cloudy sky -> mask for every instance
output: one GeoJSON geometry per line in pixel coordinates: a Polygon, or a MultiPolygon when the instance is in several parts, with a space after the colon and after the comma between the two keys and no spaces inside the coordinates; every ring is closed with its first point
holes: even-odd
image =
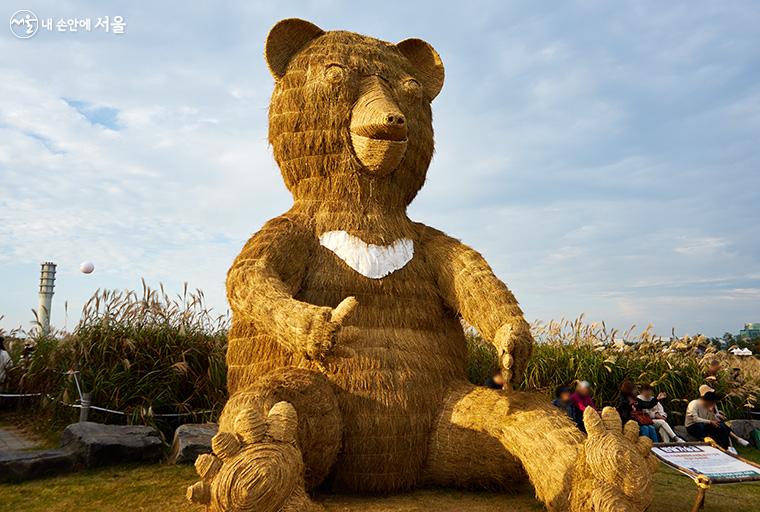
{"type": "Polygon", "coordinates": [[[760,5],[755,2],[410,2],[357,3],[346,1],[296,2],[138,2],[13,0],[3,2],[0,17],[7,20],[17,9],[31,9],[40,19],[124,17],[127,33],[39,31],[31,40],[15,39],[6,25],[0,32],[0,316],[0,327],[28,326],[35,303],[40,262],[48,259],[60,264],[52,323],[72,328],[84,301],[97,288],[138,288],[141,278],[179,292],[184,281],[204,290],[215,310],[225,312],[224,279],[227,268],[245,240],[267,220],[289,208],[290,200],[266,142],[266,113],[273,82],[261,57],[266,31],[281,17],[303,17],[327,29],[348,29],[391,41],[420,36],[438,49],[446,67],[446,85],[434,104],[437,151],[425,186],[410,210],[410,217],[443,230],[480,250],[516,294],[530,320],[585,316],[618,327],[655,325],[655,332],[723,334],[760,317],[760,5]],[[88,276],[77,272],[80,261],[94,260],[96,272],[88,276]]]}

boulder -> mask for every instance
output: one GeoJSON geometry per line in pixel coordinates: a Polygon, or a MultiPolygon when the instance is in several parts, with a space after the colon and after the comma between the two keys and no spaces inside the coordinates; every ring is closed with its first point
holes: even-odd
{"type": "Polygon", "coordinates": [[[70,449],[58,449],[54,450],[10,451],[0,452],[0,481],[11,481],[18,482],[70,472],[75,469],[78,464],[78,454],[70,449]]]}
{"type": "Polygon", "coordinates": [[[698,439],[690,435],[684,425],[678,425],[673,427],[674,432],[680,437],[686,441],[693,442],[698,442],[702,439],[698,439]]]}
{"type": "Polygon", "coordinates": [[[195,459],[201,454],[211,452],[211,438],[218,432],[218,425],[214,423],[205,423],[201,424],[183,424],[176,429],[168,462],[172,464],[185,463],[194,463],[195,459]]]}
{"type": "Polygon", "coordinates": [[[155,428],[147,426],[136,426],[108,425],[90,422],[81,422],[68,425],[61,436],[61,445],[63,449],[74,451],[78,454],[80,462],[87,467],[92,467],[135,462],[154,462],[160,460],[162,453],[163,443],[159,433],[155,428]]]}
{"type": "Polygon", "coordinates": [[[756,429],[760,429],[760,420],[753,420],[737,419],[729,422],[731,428],[735,434],[744,439],[750,441],[751,439],[751,434],[752,430],[756,429]]]}

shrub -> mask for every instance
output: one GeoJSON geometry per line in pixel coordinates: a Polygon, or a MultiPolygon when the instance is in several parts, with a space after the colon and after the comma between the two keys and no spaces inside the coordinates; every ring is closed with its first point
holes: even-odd
{"type": "Polygon", "coordinates": [[[93,405],[126,413],[125,417],[92,410],[91,414],[97,421],[140,423],[175,424],[177,420],[158,419],[155,415],[206,411],[187,419],[199,421],[217,416],[226,399],[226,372],[225,357],[228,320],[226,315],[214,317],[205,306],[202,291],[188,293],[186,285],[182,295],[172,299],[162,288],[154,290],[143,284],[142,296],[134,292],[98,291],[84,306],[81,321],[71,335],[40,337],[35,339],[36,346],[20,385],[22,389],[40,391],[53,397],[52,412],[69,420],[77,413],[59,403],[72,404],[79,398],[78,385],[92,393],[91,401],[93,405]]]}

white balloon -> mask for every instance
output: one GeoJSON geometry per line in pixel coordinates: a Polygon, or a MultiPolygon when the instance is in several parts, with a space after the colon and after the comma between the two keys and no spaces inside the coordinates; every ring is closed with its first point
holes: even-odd
{"type": "Polygon", "coordinates": [[[93,272],[95,267],[93,263],[89,261],[84,261],[86,262],[82,262],[80,266],[80,270],[82,273],[89,274],[93,272]]]}

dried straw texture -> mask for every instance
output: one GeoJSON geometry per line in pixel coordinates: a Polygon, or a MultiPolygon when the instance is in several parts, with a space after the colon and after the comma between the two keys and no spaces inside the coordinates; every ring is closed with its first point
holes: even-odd
{"type": "Polygon", "coordinates": [[[269,140],[295,204],[288,212],[272,220],[248,241],[228,273],[227,288],[233,315],[227,359],[230,399],[221,418],[219,439],[213,450],[224,463],[206,490],[188,491],[210,501],[214,510],[249,510],[253,504],[267,510],[310,505],[304,490],[322,484],[333,488],[382,493],[412,487],[425,481],[454,485],[507,486],[515,478],[531,477],[540,498],[557,510],[565,509],[581,437],[567,419],[529,395],[499,393],[466,385],[466,347],[461,316],[498,347],[503,365],[514,381],[521,378],[533,340],[514,297],[478,253],[440,232],[409,220],[405,210],[423,183],[434,148],[430,103],[443,84],[443,68],[438,54],[425,41],[409,40],[395,45],[349,32],[325,32],[306,21],[285,19],[270,31],[265,55],[277,83],[271,100],[269,140]],[[414,256],[405,266],[380,279],[366,278],[318,242],[321,233],[341,230],[370,244],[386,246],[402,238],[414,243],[414,256]],[[280,402],[292,404],[294,415],[282,414],[280,402]],[[262,440],[262,416],[268,415],[262,440]],[[550,461],[546,450],[557,450],[550,461]]]}
{"type": "Polygon", "coordinates": [[[584,411],[584,421],[588,434],[587,442],[580,446],[578,461],[574,474],[570,499],[570,509],[579,512],[632,512],[646,510],[653,498],[653,481],[652,476],[658,468],[658,460],[651,454],[652,440],[639,434],[639,426],[635,421],[628,421],[623,429],[620,417],[614,408],[605,407],[600,417],[594,410],[589,408],[584,411]]]}
{"type": "Polygon", "coordinates": [[[213,455],[205,454],[196,460],[196,469],[202,480],[187,488],[187,498],[192,502],[209,506],[210,511],[262,512],[322,510],[310,500],[305,491],[303,458],[296,441],[298,420],[295,408],[287,402],[277,402],[265,416],[254,408],[243,408],[230,425],[224,425],[228,430],[219,432],[212,440],[213,455]]]}

